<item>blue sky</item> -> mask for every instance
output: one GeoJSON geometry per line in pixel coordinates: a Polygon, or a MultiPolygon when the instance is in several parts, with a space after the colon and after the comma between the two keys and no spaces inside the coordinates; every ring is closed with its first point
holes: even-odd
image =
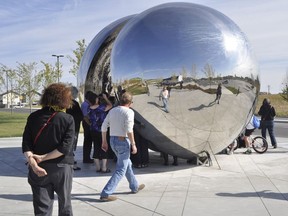
{"type": "MultiPolygon", "coordinates": [[[[45,61],[54,65],[57,59],[50,55],[55,54],[72,55],[72,51],[77,48],[76,43],[77,40],[85,39],[87,45],[96,35],[102,29],[114,21],[123,17],[134,14],[140,13],[147,9],[160,4],[170,2],[185,2],[175,0],[172,1],[166,0],[52,0],[0,0],[0,63],[12,68],[16,68],[17,62],[25,63],[45,61]]],[[[212,8],[224,14],[234,21],[242,30],[246,35],[252,46],[256,55],[260,69],[261,91],[268,91],[268,86],[270,86],[270,92],[275,93],[280,92],[288,72],[288,29],[287,25],[288,21],[288,0],[282,0],[273,1],[269,0],[186,0],[186,2],[201,4],[212,8]]],[[[60,81],[76,83],[76,78],[67,72],[72,66],[67,58],[60,58],[65,73],[60,81]]]]}

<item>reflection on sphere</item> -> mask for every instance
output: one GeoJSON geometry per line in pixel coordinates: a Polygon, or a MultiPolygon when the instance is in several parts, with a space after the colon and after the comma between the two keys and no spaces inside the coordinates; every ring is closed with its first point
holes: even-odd
{"type": "Polygon", "coordinates": [[[212,8],[190,3],[167,3],[147,10],[139,14],[123,18],[111,24],[102,30],[89,45],[82,60],[78,77],[78,84],[82,91],[92,90],[97,93],[108,92],[117,98],[120,91],[124,89],[133,93],[134,97],[133,108],[135,112],[136,121],[144,126],[135,125],[135,130],[149,141],[150,148],[181,157],[189,159],[203,150],[216,154],[230,144],[242,131],[254,111],[257,98],[260,87],[257,64],[247,38],[238,26],[226,16],[212,8]],[[164,85],[169,89],[170,95],[168,102],[169,114],[163,110],[163,103],[159,99],[159,94],[164,85]],[[216,100],[217,86],[221,86],[221,96],[216,100]]]}

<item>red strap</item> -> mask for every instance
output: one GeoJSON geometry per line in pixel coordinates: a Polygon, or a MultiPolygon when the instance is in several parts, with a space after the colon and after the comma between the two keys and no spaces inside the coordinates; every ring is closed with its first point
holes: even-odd
{"type": "Polygon", "coordinates": [[[57,113],[58,112],[54,112],[49,118],[46,123],[42,126],[42,129],[41,127],[37,134],[34,140],[34,145],[35,145],[39,137],[43,130],[48,124],[51,120],[57,113]]]}

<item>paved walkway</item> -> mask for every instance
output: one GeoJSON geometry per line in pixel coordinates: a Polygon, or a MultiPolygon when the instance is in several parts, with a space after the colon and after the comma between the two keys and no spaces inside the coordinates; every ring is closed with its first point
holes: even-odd
{"type": "MultiPolygon", "coordinates": [[[[185,160],[179,160],[179,166],[162,166],[163,162],[158,153],[150,151],[150,162],[149,167],[135,170],[139,183],[144,183],[146,186],[144,190],[136,194],[130,194],[127,182],[124,178],[119,185],[115,194],[118,198],[116,202],[105,203],[99,202],[99,194],[109,178],[111,174],[97,174],[93,164],[82,164],[81,160],[82,154],[82,145],[78,147],[76,158],[82,170],[74,173],[72,197],[74,216],[81,216],[91,215],[104,216],[112,215],[127,216],[158,216],[163,215],[180,216],[213,216],[284,216],[288,214],[288,139],[277,138],[279,148],[275,149],[269,148],[267,152],[262,155],[255,153],[248,155],[242,154],[243,150],[239,149],[232,155],[219,154],[213,157],[213,166],[194,166],[187,164],[185,160]]],[[[31,189],[27,182],[27,168],[24,164],[25,160],[21,152],[21,138],[1,138],[0,145],[0,216],[15,215],[33,215],[31,189]]],[[[57,201],[55,201],[53,215],[57,215],[57,201]]],[[[109,165],[112,170],[115,168],[112,160],[109,165]]],[[[78,143],[82,143],[83,138],[81,134],[78,143]]]]}

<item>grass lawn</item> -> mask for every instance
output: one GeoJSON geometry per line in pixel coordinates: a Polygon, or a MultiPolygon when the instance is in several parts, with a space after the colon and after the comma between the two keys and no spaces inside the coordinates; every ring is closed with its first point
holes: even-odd
{"type": "Polygon", "coordinates": [[[0,110],[0,137],[18,137],[22,136],[27,119],[27,118],[29,114],[12,113],[12,114],[9,112],[1,112],[0,110]]]}
{"type": "Polygon", "coordinates": [[[284,100],[283,99],[280,94],[272,94],[270,95],[259,95],[258,100],[257,106],[256,107],[255,114],[257,114],[259,110],[261,105],[262,105],[263,99],[266,98],[270,99],[271,103],[271,104],[275,109],[277,118],[278,117],[288,117],[288,102],[284,100]]]}

